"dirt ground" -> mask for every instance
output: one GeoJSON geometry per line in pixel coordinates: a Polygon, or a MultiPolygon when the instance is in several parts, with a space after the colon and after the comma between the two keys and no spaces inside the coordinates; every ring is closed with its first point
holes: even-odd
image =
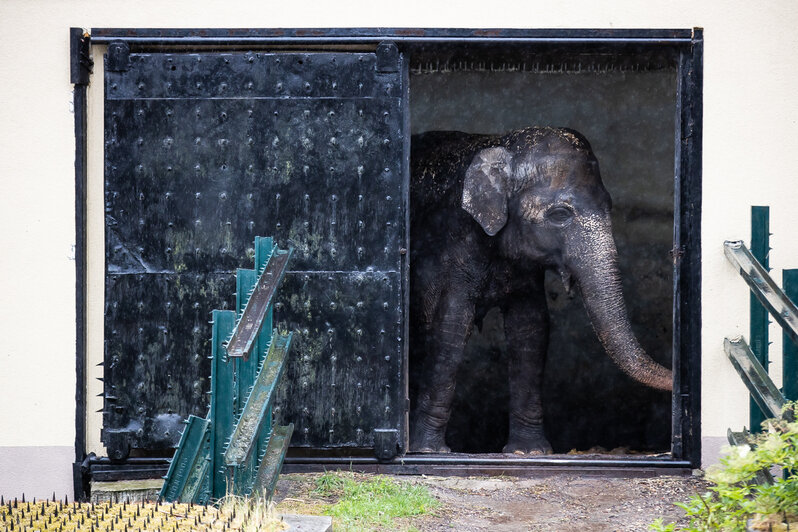
{"type": "MultiPolygon", "coordinates": [[[[402,476],[397,479],[426,485],[441,504],[432,514],[397,521],[397,529],[415,528],[422,531],[544,531],[565,532],[646,531],[649,523],[660,516],[667,522],[682,520],[684,512],[672,502],[683,502],[696,492],[704,490],[706,483],[699,477],[662,476],[647,478],[614,478],[563,474],[554,476],[528,479],[501,477],[462,478],[457,477],[402,476]]],[[[278,513],[316,513],[313,506],[324,502],[313,497],[315,474],[289,474],[280,477],[275,498],[278,513]]]]}

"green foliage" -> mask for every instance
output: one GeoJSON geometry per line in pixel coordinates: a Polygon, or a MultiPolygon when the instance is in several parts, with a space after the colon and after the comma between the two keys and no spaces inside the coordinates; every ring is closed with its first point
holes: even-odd
{"type": "Polygon", "coordinates": [[[429,493],[427,487],[403,482],[398,482],[388,477],[377,475],[358,482],[353,474],[326,473],[317,479],[315,493],[327,497],[333,497],[339,499],[324,512],[336,519],[335,529],[347,531],[383,530],[397,530],[398,526],[393,519],[404,517],[417,516],[427,513],[439,504],[429,493]]]}
{"type": "MultiPolygon", "coordinates": [[[[765,516],[779,515],[779,521],[798,517],[798,447],[798,422],[789,422],[782,419],[770,419],[763,423],[764,432],[755,437],[754,449],[747,445],[728,447],[728,455],[722,458],[719,466],[709,467],[705,477],[713,484],[706,493],[694,495],[687,504],[676,504],[684,509],[690,524],[684,528],[677,528],[673,523],[666,525],[660,519],[651,524],[650,529],[659,532],[699,532],[720,530],[726,532],[745,532],[747,519],[765,516]],[[762,470],[784,470],[784,479],[777,476],[772,484],[757,484],[756,476],[762,470]]],[[[788,406],[794,413],[795,403],[788,406]]],[[[786,418],[795,419],[791,414],[786,418]]]]}

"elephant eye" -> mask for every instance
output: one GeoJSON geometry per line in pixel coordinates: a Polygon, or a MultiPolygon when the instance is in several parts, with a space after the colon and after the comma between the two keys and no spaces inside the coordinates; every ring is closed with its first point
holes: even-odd
{"type": "Polygon", "coordinates": [[[549,209],[545,214],[546,221],[558,226],[563,226],[567,224],[572,220],[574,213],[570,207],[564,206],[556,206],[549,209]]]}

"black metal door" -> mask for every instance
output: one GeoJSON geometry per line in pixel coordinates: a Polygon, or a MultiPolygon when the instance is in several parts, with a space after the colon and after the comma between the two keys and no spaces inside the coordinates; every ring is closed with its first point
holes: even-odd
{"type": "Polygon", "coordinates": [[[251,266],[254,236],[273,236],[278,246],[296,248],[275,311],[275,324],[297,331],[277,416],[296,425],[293,446],[375,448],[384,456],[403,451],[406,430],[405,323],[408,149],[406,64],[392,43],[381,44],[374,53],[128,53],[126,44],[112,43],[106,56],[105,155],[106,237],[105,406],[103,439],[111,456],[123,457],[129,447],[153,450],[175,446],[187,414],[206,415],[211,331],[208,322],[212,308],[233,308],[235,268],[251,266]]]}

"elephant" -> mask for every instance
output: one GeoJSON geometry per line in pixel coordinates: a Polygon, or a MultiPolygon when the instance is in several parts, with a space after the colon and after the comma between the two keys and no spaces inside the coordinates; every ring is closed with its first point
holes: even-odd
{"type": "Polygon", "coordinates": [[[471,134],[453,131],[432,131],[411,137],[410,312],[421,339],[415,342],[422,353],[411,352],[411,357],[424,357],[411,421],[410,450],[414,452],[439,453],[451,452],[444,439],[455,390],[455,379],[470,332],[490,308],[499,307],[503,315],[509,367],[509,434],[503,453],[549,454],[553,450],[544,433],[541,393],[548,341],[549,318],[543,282],[546,269],[559,273],[567,291],[579,287],[590,322],[606,352],[624,373],[643,384],[664,391],[672,390],[672,372],[648,356],[633,333],[624,303],[610,216],[612,200],[600,177],[598,162],[587,139],[575,130],[556,127],[529,127],[498,135],[471,134]]]}

